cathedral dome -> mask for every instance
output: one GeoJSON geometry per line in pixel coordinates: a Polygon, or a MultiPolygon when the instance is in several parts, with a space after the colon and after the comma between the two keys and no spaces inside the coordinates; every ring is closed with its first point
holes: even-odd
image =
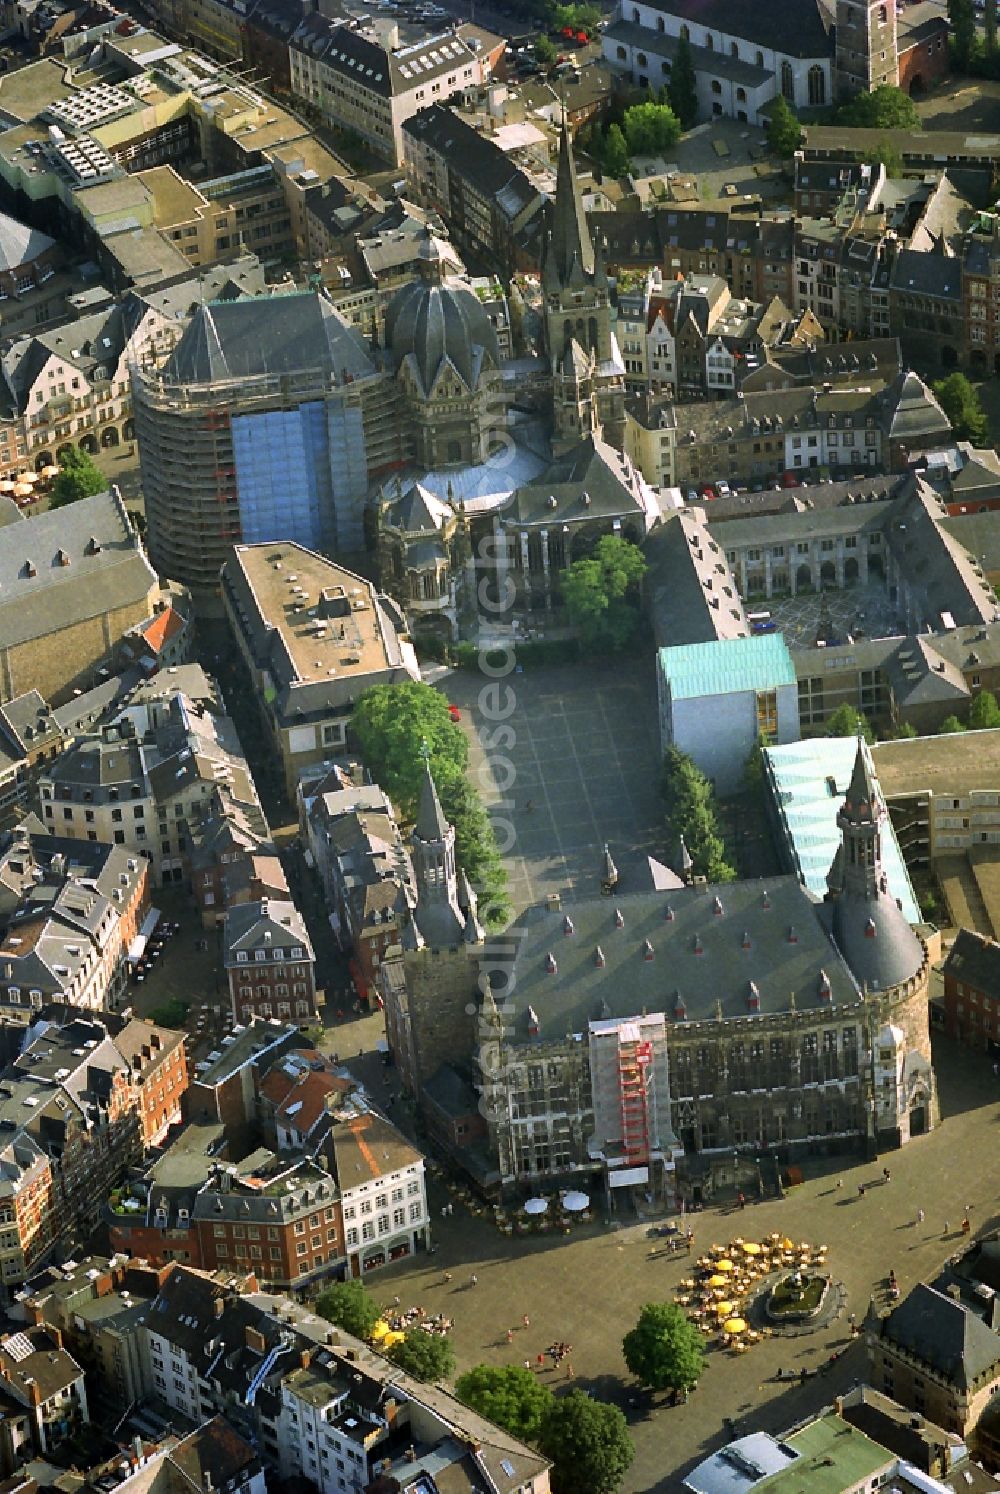
{"type": "Polygon", "coordinates": [[[484,366],[499,368],[500,356],[496,333],[485,310],[476,295],[469,287],[454,279],[436,280],[426,276],[401,288],[392,299],[386,313],[385,334],[397,371],[410,357],[425,395],[431,390],[444,360],[449,360],[470,390],[475,390],[484,366]]]}

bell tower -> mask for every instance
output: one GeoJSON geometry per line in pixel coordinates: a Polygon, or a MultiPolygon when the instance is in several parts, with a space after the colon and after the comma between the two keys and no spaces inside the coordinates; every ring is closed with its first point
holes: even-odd
{"type": "Polygon", "coordinates": [[[834,90],[838,99],[844,99],[860,92],[870,92],[884,84],[898,86],[899,79],[896,0],[836,0],[835,23],[835,67],[834,90]]]}

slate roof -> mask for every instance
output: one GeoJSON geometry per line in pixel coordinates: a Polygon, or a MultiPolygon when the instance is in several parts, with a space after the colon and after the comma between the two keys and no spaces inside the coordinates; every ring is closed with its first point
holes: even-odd
{"type": "Polygon", "coordinates": [[[32,263],[42,255],[57,247],[55,241],[46,234],[4,213],[0,213],[0,271],[12,270],[32,263]]]}
{"type": "Polygon", "coordinates": [[[653,499],[651,491],[628,457],[611,446],[598,435],[588,435],[548,465],[541,474],[517,489],[510,503],[501,513],[501,522],[513,524],[563,524],[578,521],[588,522],[598,517],[631,517],[641,514],[644,520],[649,518],[653,499]]]}
{"type": "Polygon", "coordinates": [[[158,583],[120,498],[104,492],[0,530],[0,630],[5,648],[56,632],[115,609],[131,606],[145,598],[158,583]]]}
{"type": "Polygon", "coordinates": [[[339,381],[369,377],[375,371],[366,342],[324,295],[312,291],[303,293],[238,299],[199,307],[171,355],[165,370],[166,380],[183,384],[208,384],[218,381],[323,369],[339,381]]]}
{"type": "MultiPolygon", "coordinates": [[[[293,901],[267,899],[263,901],[235,905],[226,911],[224,939],[224,962],[227,966],[235,964],[237,951],[252,952],[259,949],[302,947],[303,951],[300,961],[309,961],[313,959],[312,948],[304,921],[293,901]]],[[[292,958],[290,953],[285,956],[288,962],[292,958]]]]}
{"type": "Polygon", "coordinates": [[[716,639],[748,636],[749,628],[741,599],[723,549],[709,533],[701,509],[682,511],[652,531],[645,549],[649,570],[645,583],[645,593],[650,599],[657,645],[670,647],[716,639]]]}
{"type": "Polygon", "coordinates": [[[944,965],[944,974],[980,991],[986,991],[995,995],[1000,993],[1000,942],[974,931],[960,928],[944,965]]]}
{"type": "Polygon", "coordinates": [[[400,288],[386,310],[385,337],[398,369],[408,357],[413,360],[423,391],[429,394],[445,360],[453,366],[470,391],[476,389],[483,366],[499,368],[500,353],[495,330],[484,307],[475,293],[461,281],[449,277],[438,284],[419,278],[400,288]]]}
{"type": "Polygon", "coordinates": [[[985,1325],[981,1319],[949,1295],[920,1282],[882,1323],[881,1337],[923,1362],[960,1390],[970,1390],[983,1375],[995,1374],[1000,1361],[1000,1336],[985,1325]]]}
{"type": "Polygon", "coordinates": [[[527,910],[506,933],[503,954],[484,956],[484,968],[510,969],[511,1039],[528,1041],[528,1007],[537,1015],[540,1041],[564,1041],[567,1034],[585,1032],[590,1020],[629,1018],[641,1010],[674,1014],[680,1003],[687,1015],[676,1022],[717,1020],[717,1005],[724,1019],[750,1016],[750,982],[756,985],[762,1015],[788,1012],[793,992],[798,1010],[821,1007],[820,972],[828,975],[833,1005],[856,1003],[861,998],[852,974],[830,940],[818,916],[816,901],[791,876],[779,878],[567,902],[558,911],[540,907],[527,910]],[[645,958],[645,940],[653,946],[653,959],[645,958]],[[547,969],[549,953],[555,957],[556,971],[547,969]],[[601,966],[594,955],[599,945],[605,960],[601,966]],[[518,949],[511,970],[509,949],[518,949]],[[567,917],[574,928],[571,934],[564,932],[567,917]]]}
{"type": "Polygon", "coordinates": [[[823,58],[831,55],[830,19],[826,8],[817,0],[770,0],[764,5],[747,5],[746,0],[665,0],[653,7],[697,26],[745,39],[750,45],[774,50],[782,54],[804,58],[823,58]]]}
{"type": "Polygon", "coordinates": [[[471,126],[451,109],[441,104],[433,104],[403,122],[403,132],[442,157],[449,171],[472,183],[479,194],[495,202],[509,219],[517,217],[522,210],[541,200],[540,193],[516,163],[488,137],[471,126]]]}

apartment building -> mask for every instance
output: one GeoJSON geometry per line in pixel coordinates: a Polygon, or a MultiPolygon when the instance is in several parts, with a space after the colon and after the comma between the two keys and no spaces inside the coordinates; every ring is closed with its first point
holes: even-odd
{"type": "Polygon", "coordinates": [[[144,858],[110,844],[55,835],[32,815],[0,841],[0,1010],[7,1022],[26,1027],[49,1001],[56,1001],[91,1011],[114,1010],[123,1003],[127,988],[127,956],[149,906],[148,864],[144,858]]]}
{"type": "Polygon", "coordinates": [[[232,906],[226,913],[222,939],[222,962],[227,976],[233,1020],[245,1023],[256,1017],[294,1019],[302,1026],[317,1018],[317,1000],[314,953],[302,915],[292,901],[267,899],[232,906]]]}
{"type": "Polygon", "coordinates": [[[161,1028],[150,1022],[134,1017],[116,1036],[115,1045],[130,1067],[133,1085],[138,1093],[143,1150],[147,1150],[160,1145],[171,1127],[179,1123],[182,1116],[182,1104],[189,1082],[185,1036],[183,1032],[161,1028]]]}
{"type": "Polygon", "coordinates": [[[441,1390],[410,1378],[357,1340],[350,1338],[290,1299],[259,1293],[250,1282],[228,1285],[187,1267],[173,1268],[141,1330],[148,1347],[154,1392],[173,1409],[198,1420],[222,1412],[238,1431],[253,1438],[271,1472],[280,1478],[305,1477],[324,1494],[343,1494],[387,1479],[453,1478],[469,1484],[485,1484],[502,1494],[549,1494],[548,1462],[441,1390]]]}
{"type": "Polygon", "coordinates": [[[232,722],[213,701],[191,700],[179,689],[172,689],[167,681],[125,703],[114,720],[78,737],[39,777],[42,821],[49,828],[78,841],[96,840],[130,848],[148,859],[153,885],[180,882],[189,873],[193,827],[233,812],[250,820],[263,835],[267,830],[255,788],[232,722]]]}
{"type": "Polygon", "coordinates": [[[408,900],[415,896],[412,865],[390,801],[377,784],[315,792],[307,798],[305,812],[307,838],[336,934],[351,956],[351,973],[361,1001],[374,1002],[380,964],[388,949],[397,944],[407,916],[408,900]]]}
{"type": "Polygon", "coordinates": [[[995,1055],[1000,1053],[1000,944],[990,936],[964,928],[958,930],[943,967],[943,1000],[941,1004],[944,1029],[949,1037],[970,1047],[995,1055]]]}
{"type": "Polygon", "coordinates": [[[423,1157],[386,1119],[366,1105],[348,1101],[329,1130],[328,1152],[339,1188],[348,1274],[357,1277],[415,1253],[431,1243],[423,1157]]]}
{"type": "Polygon", "coordinates": [[[282,540],[271,544],[236,545],[222,570],[222,598],[229,625],[244,660],[283,769],[288,797],[294,799],[300,771],[345,748],[349,718],[356,698],[369,686],[419,679],[419,667],[398,606],[364,578],[300,544],[282,540]]]}
{"type": "Polygon", "coordinates": [[[521,261],[520,243],[540,213],[544,200],[537,186],[495,140],[477,130],[452,109],[435,102],[407,119],[402,127],[403,165],[418,202],[443,214],[459,245],[481,255],[508,276],[521,261]]]}
{"type": "Polygon", "coordinates": [[[62,1346],[61,1335],[57,1329],[39,1326],[16,1331],[0,1339],[0,1392],[13,1406],[11,1417],[4,1416],[4,1450],[13,1464],[18,1465],[34,1456],[46,1457],[80,1431],[89,1420],[87,1392],[82,1368],[62,1346]]]}
{"type": "Polygon", "coordinates": [[[57,754],[62,744],[62,728],[39,691],[33,688],[7,701],[0,709],[0,827],[16,820],[27,806],[38,768],[47,759],[57,754]]]}
{"type": "Polygon", "coordinates": [[[383,42],[372,32],[351,29],[318,13],[308,16],[292,35],[289,50],[292,95],[314,107],[329,126],[354,132],[380,156],[397,166],[404,164],[402,125],[421,109],[483,82],[484,59],[454,30],[400,46],[397,33],[390,23],[383,42]]]}

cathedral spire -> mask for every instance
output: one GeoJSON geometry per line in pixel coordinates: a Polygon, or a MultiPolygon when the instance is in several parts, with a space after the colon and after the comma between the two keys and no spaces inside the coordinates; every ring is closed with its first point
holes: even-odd
{"type": "Polygon", "coordinates": [[[549,248],[558,276],[564,284],[568,282],[576,266],[576,272],[588,277],[593,274],[595,264],[594,249],[577,180],[575,164],[567,120],[564,112],[561,130],[556,190],[551,219],[551,236],[549,248]]]}
{"type": "Polygon", "coordinates": [[[430,765],[429,756],[425,751],[424,758],[424,775],[415,827],[415,834],[421,841],[428,842],[445,841],[449,833],[449,827],[440,803],[430,765]]]}

